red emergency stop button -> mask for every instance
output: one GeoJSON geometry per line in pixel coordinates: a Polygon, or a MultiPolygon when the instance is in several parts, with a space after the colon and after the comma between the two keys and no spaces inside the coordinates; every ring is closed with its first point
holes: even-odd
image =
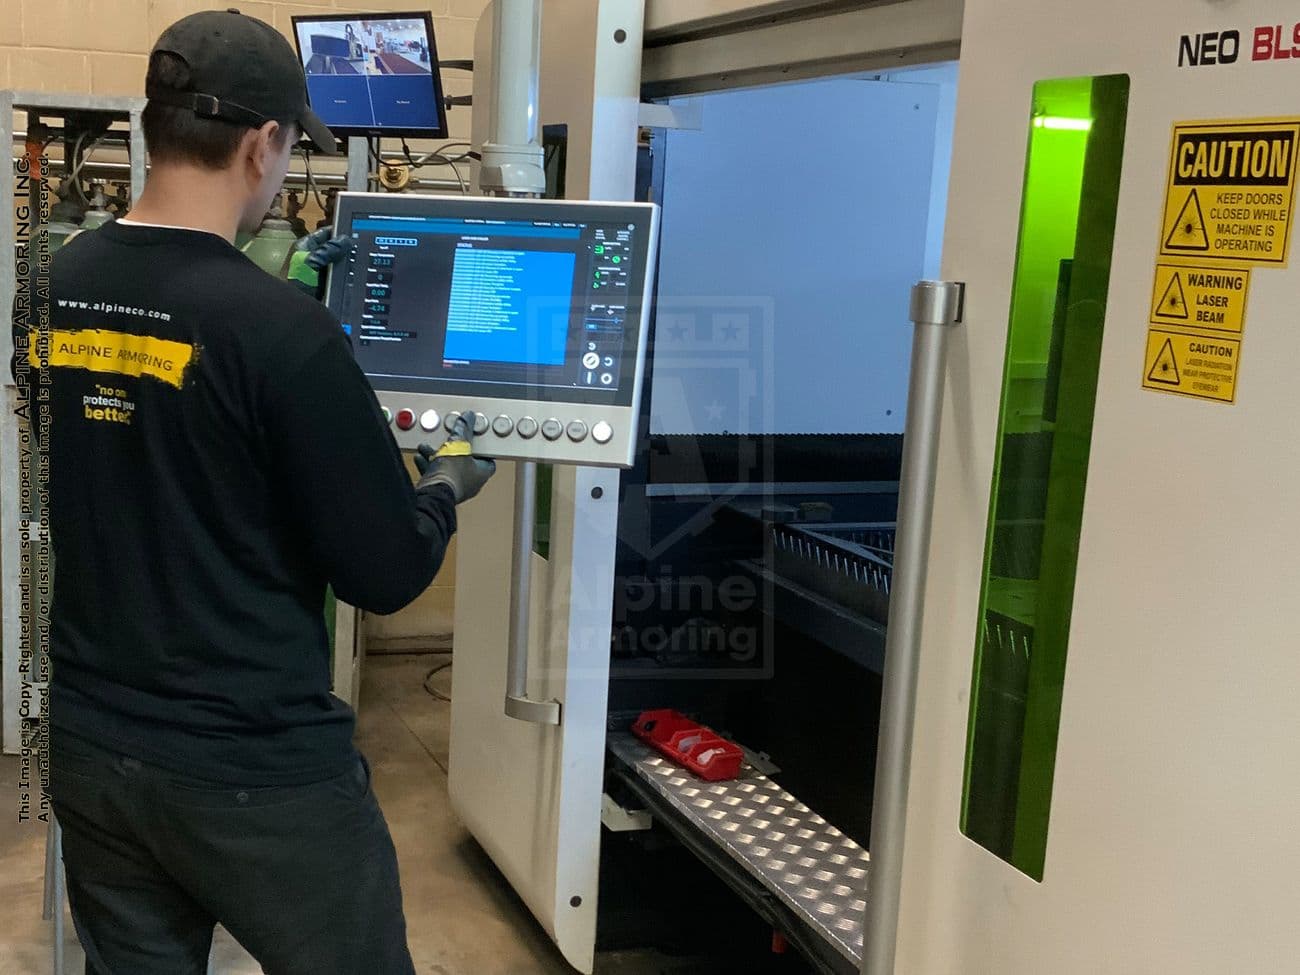
{"type": "Polygon", "coordinates": [[[395,421],[398,428],[404,431],[412,429],[416,421],[415,413],[410,409],[402,409],[397,412],[395,421]]]}

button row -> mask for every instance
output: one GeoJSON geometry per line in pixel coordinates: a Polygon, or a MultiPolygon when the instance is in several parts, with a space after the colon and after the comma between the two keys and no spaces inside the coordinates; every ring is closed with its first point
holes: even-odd
{"type": "MultiPolygon", "coordinates": [[[[487,432],[490,424],[488,418],[483,413],[474,413],[473,433],[477,436],[481,436],[487,432]]],[[[444,427],[449,433],[453,432],[462,415],[460,412],[453,411],[448,413],[444,421],[444,427]]]]}
{"type": "MultiPolygon", "coordinates": [[[[380,406],[386,423],[395,423],[403,431],[410,430],[415,426],[416,420],[414,412],[409,409],[401,409],[395,414],[388,406],[380,406]]],[[[437,411],[432,408],[423,412],[419,418],[419,424],[423,430],[432,432],[441,425],[441,418],[437,411]]]]}
{"type": "MultiPolygon", "coordinates": [[[[574,443],[581,443],[590,435],[595,442],[605,445],[613,439],[613,428],[604,419],[589,427],[583,420],[572,420],[566,425],[557,418],[548,418],[540,422],[528,415],[516,421],[503,413],[490,421],[484,413],[474,413],[474,430],[475,436],[482,436],[490,430],[502,439],[516,432],[524,440],[533,439],[539,432],[546,440],[554,442],[565,436],[574,443]]],[[[419,415],[418,422],[423,430],[433,432],[441,425],[449,432],[453,431],[461,416],[459,412],[450,412],[443,418],[432,408],[419,415]]],[[[386,422],[395,423],[400,430],[407,431],[413,429],[417,421],[415,412],[407,408],[400,409],[394,414],[388,406],[381,407],[386,422]]]]}

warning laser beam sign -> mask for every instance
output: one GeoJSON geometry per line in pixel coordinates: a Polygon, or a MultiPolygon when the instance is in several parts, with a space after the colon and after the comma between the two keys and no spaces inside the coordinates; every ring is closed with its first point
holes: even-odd
{"type": "Polygon", "coordinates": [[[1161,256],[1260,265],[1284,265],[1288,262],[1300,138],[1300,119],[1182,123],[1175,125],[1164,214],[1161,256]]]}
{"type": "Polygon", "coordinates": [[[1243,332],[1251,271],[1244,269],[1158,264],[1156,271],[1150,322],[1156,325],[1201,329],[1238,335],[1243,332]]]}

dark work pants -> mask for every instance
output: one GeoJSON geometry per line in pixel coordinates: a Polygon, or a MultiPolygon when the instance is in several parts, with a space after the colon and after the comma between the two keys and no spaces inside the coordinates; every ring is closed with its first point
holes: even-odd
{"type": "Polygon", "coordinates": [[[204,975],[215,923],[221,923],[271,975],[414,975],[406,937],[395,851],[363,759],[341,777],[305,786],[243,787],[188,778],[55,731],[51,743],[51,797],[63,831],[63,854],[74,923],[87,957],[86,975],[204,975]]]}

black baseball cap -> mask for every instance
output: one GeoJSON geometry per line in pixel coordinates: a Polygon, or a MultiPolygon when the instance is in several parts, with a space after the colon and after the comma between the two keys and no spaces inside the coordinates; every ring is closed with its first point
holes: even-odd
{"type": "Polygon", "coordinates": [[[191,82],[185,91],[146,85],[146,96],[152,101],[193,110],[197,115],[258,128],[269,120],[295,121],[321,152],[334,155],[337,143],[331,131],[308,106],[304,69],[289,42],[269,24],[231,9],[224,11],[204,11],[185,17],[166,29],[156,43],[150,56],[165,52],[181,58],[189,67],[191,82]]]}

